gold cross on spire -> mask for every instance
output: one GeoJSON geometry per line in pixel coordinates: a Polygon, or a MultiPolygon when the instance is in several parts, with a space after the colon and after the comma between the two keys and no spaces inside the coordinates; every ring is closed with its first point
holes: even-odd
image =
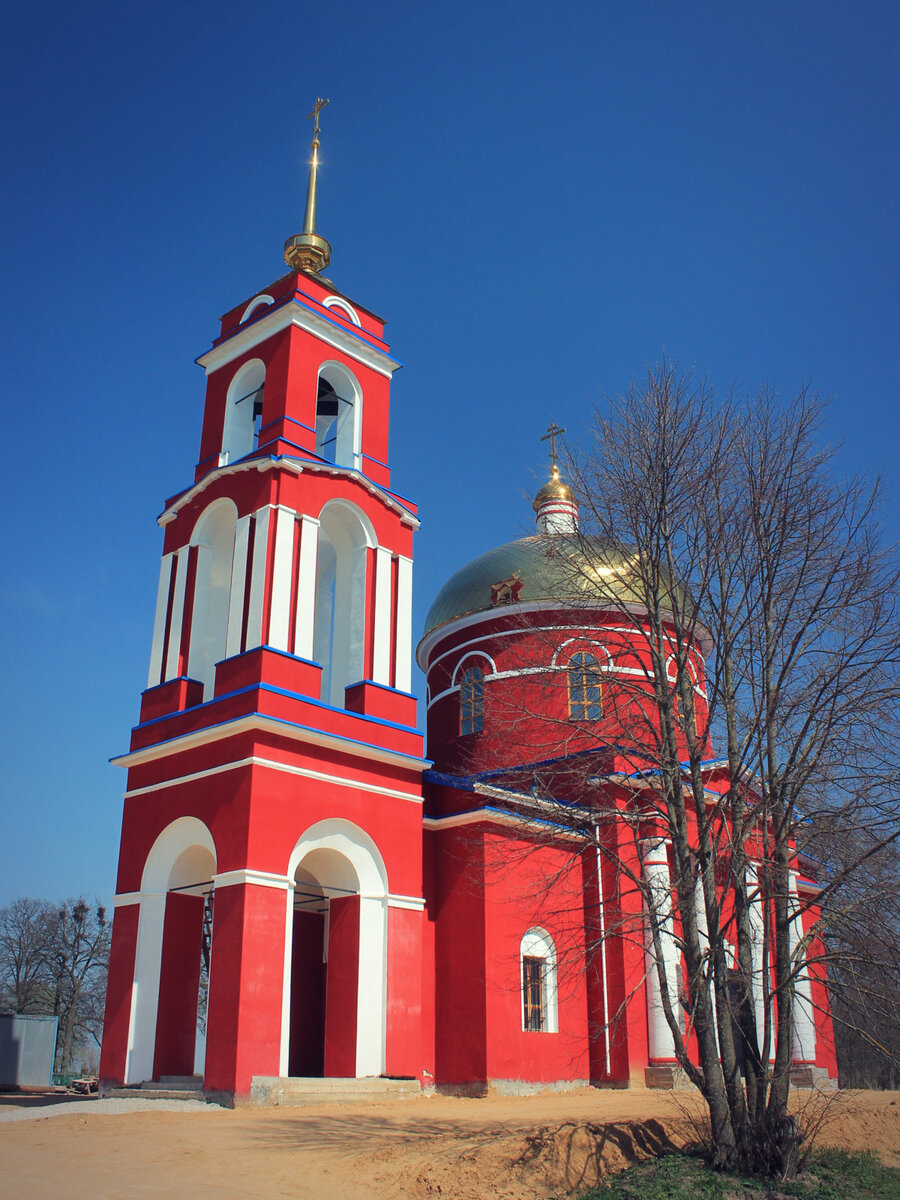
{"type": "Polygon", "coordinates": [[[319,144],[319,114],[323,108],[329,104],[330,98],[324,98],[318,97],[312,111],[308,114],[307,119],[314,119],[313,144],[313,149],[317,148],[319,144]]]}
{"type": "Polygon", "coordinates": [[[541,441],[550,441],[550,454],[552,474],[556,477],[558,474],[558,467],[556,445],[556,438],[566,432],[565,428],[559,426],[552,420],[546,434],[541,437],[541,441]]]}
{"type": "Polygon", "coordinates": [[[317,274],[330,264],[331,246],[316,230],[317,200],[318,152],[320,141],[319,113],[330,102],[328,98],[318,97],[307,119],[314,119],[314,126],[304,222],[302,233],[288,239],[284,248],[285,260],[289,267],[317,274]]]}

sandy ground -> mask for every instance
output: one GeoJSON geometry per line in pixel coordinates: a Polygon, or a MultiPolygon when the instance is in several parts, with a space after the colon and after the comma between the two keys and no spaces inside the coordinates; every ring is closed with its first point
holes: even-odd
{"type": "MultiPolygon", "coordinates": [[[[282,1200],[483,1200],[541,1200],[587,1187],[605,1172],[697,1138],[692,1125],[697,1104],[681,1093],[585,1090],[572,1094],[475,1100],[428,1097],[362,1105],[331,1105],[305,1109],[223,1109],[192,1106],[175,1111],[146,1110],[104,1111],[109,1102],[84,1099],[56,1108],[31,1097],[0,1097],[0,1195],[6,1200],[149,1200],[282,1200]],[[32,1119],[3,1119],[5,1115],[21,1117],[29,1109],[32,1119]]],[[[845,1092],[830,1100],[820,1143],[875,1151],[891,1164],[900,1166],[900,1093],[845,1092]]]]}

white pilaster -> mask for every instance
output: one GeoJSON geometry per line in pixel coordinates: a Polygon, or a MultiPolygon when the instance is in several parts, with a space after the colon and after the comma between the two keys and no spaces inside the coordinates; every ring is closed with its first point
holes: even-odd
{"type": "Polygon", "coordinates": [[[360,896],[356,1073],[358,1077],[380,1076],[385,1068],[384,1058],[386,1015],[386,981],[385,960],[387,908],[382,897],[360,896]]]}
{"type": "Polygon", "coordinates": [[[390,657],[392,590],[392,552],[378,545],[375,549],[375,585],[372,678],[374,682],[390,686],[390,657]]]}
{"type": "Polygon", "coordinates": [[[262,645],[263,608],[268,554],[268,543],[271,508],[267,506],[258,510],[255,515],[255,531],[251,570],[250,594],[246,646],[247,651],[262,645]]]}
{"type": "Polygon", "coordinates": [[[165,630],[171,577],[173,553],[163,555],[161,560],[155,614],[148,678],[148,687],[153,687],[161,683],[165,630]]]}
{"type": "Polygon", "coordinates": [[[296,514],[292,511],[279,506],[276,510],[274,552],[270,606],[268,644],[275,648],[287,652],[289,648],[291,593],[292,589],[295,522],[296,514]]]}
{"type": "Polygon", "coordinates": [[[125,1073],[125,1084],[139,1083],[152,1078],[154,1061],[166,896],[164,893],[144,893],[141,899],[135,959],[125,1073]]]}
{"type": "MultiPolygon", "coordinates": [[[[653,839],[642,842],[642,861],[644,878],[648,886],[649,895],[644,902],[654,911],[659,930],[662,958],[665,968],[668,997],[674,1013],[679,1014],[680,954],[673,934],[673,911],[670,874],[665,839],[653,839]]],[[[648,912],[646,935],[646,968],[648,1011],[649,1053],[651,1060],[672,1060],[675,1056],[674,1039],[663,1009],[661,989],[648,912]]]]}
{"type": "Polygon", "coordinates": [[[797,887],[797,874],[792,871],[789,876],[789,901],[791,909],[790,939],[792,963],[794,974],[794,995],[792,1033],[792,1049],[794,1062],[810,1063],[815,1061],[816,1049],[815,1023],[812,1003],[811,984],[806,961],[806,951],[801,946],[803,935],[803,926],[797,887]]]}
{"type": "Polygon", "coordinates": [[[226,659],[241,652],[245,590],[246,585],[250,516],[246,515],[237,520],[236,528],[226,643],[226,659]]]}
{"type": "MultiPolygon", "coordinates": [[[[764,1032],[765,1014],[764,958],[765,924],[762,896],[758,868],[751,864],[746,871],[746,886],[748,901],[748,922],[751,942],[752,976],[751,984],[758,1041],[761,1053],[764,1032]]],[[[770,1038],[770,1058],[774,1058],[774,1038],[770,1038]]]]}
{"type": "Polygon", "coordinates": [[[186,582],[190,547],[185,546],[175,553],[176,564],[175,571],[175,584],[173,596],[168,646],[164,676],[164,680],[175,678],[179,672],[179,659],[184,610],[186,582]]]}
{"type": "Polygon", "coordinates": [[[412,560],[403,556],[397,556],[398,567],[395,645],[395,686],[398,690],[409,693],[411,689],[412,640],[412,560]]]}
{"type": "Polygon", "coordinates": [[[301,532],[297,571],[298,575],[297,603],[294,642],[294,655],[312,661],[314,654],[313,644],[315,609],[315,596],[319,521],[314,518],[304,515],[300,518],[301,532]]]}

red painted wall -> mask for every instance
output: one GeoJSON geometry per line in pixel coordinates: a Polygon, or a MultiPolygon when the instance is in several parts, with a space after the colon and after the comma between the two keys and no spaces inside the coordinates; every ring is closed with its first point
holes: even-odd
{"type": "Polygon", "coordinates": [[[166,1075],[189,1075],[193,1073],[201,960],[201,946],[204,897],[170,892],[166,897],[154,1063],[154,1079],[166,1075]]]}

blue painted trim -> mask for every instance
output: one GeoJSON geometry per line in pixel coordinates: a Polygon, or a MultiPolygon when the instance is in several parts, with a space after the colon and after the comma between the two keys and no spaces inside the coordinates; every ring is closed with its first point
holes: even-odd
{"type": "Polygon", "coordinates": [[[362,457],[367,460],[375,463],[389,470],[390,469],[389,464],[378,459],[371,455],[367,454],[362,454],[362,457]]]}
{"type": "MultiPolygon", "coordinates": [[[[243,657],[260,649],[264,649],[273,654],[288,658],[294,661],[317,667],[320,669],[323,665],[313,660],[309,660],[266,644],[251,648],[239,653],[218,661],[215,666],[243,657]]],[[[298,695],[303,695],[300,693],[294,693],[298,695]]]]}
{"type": "MultiPolygon", "coordinates": [[[[147,729],[158,723],[183,713],[193,712],[211,705],[255,691],[270,693],[298,699],[317,708],[351,717],[353,720],[366,722],[384,728],[389,728],[422,736],[422,731],[416,728],[372,716],[357,713],[351,710],[330,705],[304,694],[262,683],[255,683],[221,695],[197,705],[152,719],[134,726],[134,730],[147,729]]],[[[340,734],[331,734],[333,736],[352,741],[340,734]]],[[[254,648],[273,649],[266,646],[254,648]]],[[[257,713],[244,715],[266,715],[257,713]]],[[[273,653],[283,653],[274,649],[273,653]]],[[[313,728],[305,726],[297,726],[301,728],[313,728]]],[[[273,716],[273,720],[282,720],[273,716]]],[[[295,724],[291,722],[284,722],[288,724],[295,724]]]]}
{"type": "MultiPolygon", "coordinates": [[[[374,350],[401,368],[404,364],[390,354],[388,342],[366,331],[355,332],[355,327],[339,323],[330,316],[327,309],[295,289],[292,293],[259,310],[259,317],[254,316],[222,333],[213,343],[210,349],[214,349],[230,340],[241,331],[253,325],[256,321],[290,303],[296,304],[324,320],[335,328],[353,337],[362,344],[374,350]]],[[[209,352],[205,351],[195,361],[209,352]]]]}
{"type": "Polygon", "coordinates": [[[418,701],[418,697],[412,693],[408,693],[390,686],[381,684],[369,679],[363,679],[352,685],[347,685],[348,688],[353,687],[357,687],[363,684],[404,697],[418,701]]]}
{"type": "Polygon", "coordinates": [[[201,681],[192,678],[187,676],[177,676],[147,688],[141,692],[141,697],[161,688],[180,681],[195,683],[202,686],[201,681]]]}
{"type": "MultiPolygon", "coordinates": [[[[311,733],[326,733],[326,731],[259,712],[255,710],[233,718],[207,726],[202,730],[192,730],[187,732],[194,733],[226,728],[239,720],[244,720],[250,717],[259,717],[287,727],[311,733]]],[[[408,759],[411,763],[431,765],[431,760],[409,754],[372,743],[338,734],[327,734],[338,741],[354,745],[359,745],[371,750],[385,751],[400,758],[408,759]]],[[[136,753],[162,746],[182,739],[187,734],[180,734],[135,751],[128,751],[127,754],[136,753]]],[[[156,722],[149,722],[142,726],[135,726],[136,731],[156,722]]],[[[125,757],[127,755],[117,755],[107,761],[113,763],[115,758],[125,757]]],[[[386,722],[379,722],[374,718],[369,719],[378,724],[390,724],[386,722]]],[[[363,719],[359,714],[351,713],[348,715],[363,719]]],[[[228,695],[237,695],[242,693],[238,692],[228,695]]],[[[249,688],[242,691],[254,690],[249,688]]],[[[336,710],[343,712],[347,710],[336,710]]]]}

